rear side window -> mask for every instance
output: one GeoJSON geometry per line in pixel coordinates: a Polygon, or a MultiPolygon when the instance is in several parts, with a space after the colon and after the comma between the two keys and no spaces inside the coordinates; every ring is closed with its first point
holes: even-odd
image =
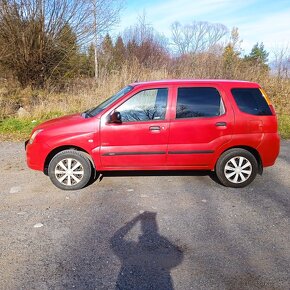
{"type": "Polygon", "coordinates": [[[253,115],[267,116],[272,115],[271,109],[269,107],[264,97],[261,92],[258,88],[235,88],[237,89],[232,89],[232,93],[235,100],[240,110],[243,112],[253,115]]]}
{"type": "Polygon", "coordinates": [[[219,93],[216,88],[208,87],[188,87],[184,88],[178,88],[176,118],[186,118],[205,117],[209,117],[218,116],[224,114],[225,110],[219,93]]]}

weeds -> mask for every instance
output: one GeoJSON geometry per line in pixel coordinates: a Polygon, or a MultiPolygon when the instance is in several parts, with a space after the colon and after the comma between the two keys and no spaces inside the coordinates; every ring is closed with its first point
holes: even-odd
{"type": "Polygon", "coordinates": [[[290,139],[290,115],[278,115],[278,122],[279,132],[282,138],[285,139],[290,139]]]}
{"type": "MultiPolygon", "coordinates": [[[[97,83],[92,79],[80,79],[68,82],[61,92],[57,91],[52,88],[37,91],[27,88],[24,90],[19,89],[15,83],[7,82],[0,85],[0,131],[1,139],[22,139],[28,137],[32,129],[37,123],[63,115],[80,112],[95,106],[113,94],[126,85],[136,81],[142,81],[168,79],[175,78],[199,78],[204,77],[209,78],[213,77],[220,78],[224,76],[220,73],[213,75],[209,74],[205,76],[200,74],[205,72],[194,71],[182,70],[173,74],[169,69],[163,68],[156,70],[150,70],[133,63],[131,66],[123,66],[120,72],[102,75],[97,83]],[[28,112],[28,116],[20,119],[17,115],[17,111],[21,106],[28,112]],[[31,121],[36,120],[36,122],[31,121]]],[[[283,138],[290,138],[290,79],[279,79],[269,76],[265,76],[256,79],[265,89],[273,103],[279,119],[279,132],[283,138]]],[[[247,80],[255,80],[254,73],[249,72],[247,76],[247,80]]],[[[246,79],[245,75],[237,76],[234,78],[241,79],[246,79]]]]}

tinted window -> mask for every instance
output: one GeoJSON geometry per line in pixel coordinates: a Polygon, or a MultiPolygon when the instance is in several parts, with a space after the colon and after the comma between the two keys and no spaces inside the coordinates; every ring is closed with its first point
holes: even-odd
{"type": "Polygon", "coordinates": [[[261,92],[258,88],[240,88],[236,89],[232,89],[232,93],[235,100],[240,110],[243,112],[254,115],[272,115],[272,113],[266,101],[261,92]]]}
{"type": "Polygon", "coordinates": [[[123,122],[137,121],[160,120],[165,119],[166,110],[168,93],[168,89],[163,88],[161,89],[151,89],[142,91],[138,93],[122,104],[117,110],[121,113],[121,117],[123,122]]]}
{"type": "Polygon", "coordinates": [[[186,118],[203,117],[207,117],[218,116],[224,113],[224,109],[222,101],[218,91],[214,88],[206,87],[192,87],[190,88],[179,88],[178,90],[177,103],[176,118],[186,118]]]}

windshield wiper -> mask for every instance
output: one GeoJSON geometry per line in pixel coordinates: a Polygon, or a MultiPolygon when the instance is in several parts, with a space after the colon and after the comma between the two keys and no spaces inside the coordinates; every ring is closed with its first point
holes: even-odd
{"type": "Polygon", "coordinates": [[[83,117],[85,118],[92,117],[94,116],[89,112],[91,110],[88,110],[86,111],[81,114],[82,116],[83,117]]]}

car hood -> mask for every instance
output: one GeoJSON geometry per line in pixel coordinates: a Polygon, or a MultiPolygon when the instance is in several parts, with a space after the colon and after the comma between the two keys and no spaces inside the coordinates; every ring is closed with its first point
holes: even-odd
{"type": "Polygon", "coordinates": [[[69,115],[53,119],[47,121],[40,124],[36,127],[35,127],[34,131],[38,129],[52,129],[60,127],[69,126],[80,123],[81,122],[85,120],[80,114],[72,114],[74,115],[69,115]]]}

